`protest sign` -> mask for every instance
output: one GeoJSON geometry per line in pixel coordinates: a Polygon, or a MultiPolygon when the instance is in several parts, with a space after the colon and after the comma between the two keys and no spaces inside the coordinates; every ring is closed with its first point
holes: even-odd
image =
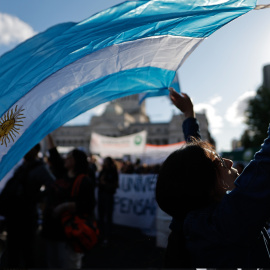
{"type": "Polygon", "coordinates": [[[140,132],[129,135],[120,137],[114,137],[104,136],[93,132],[91,136],[90,149],[92,153],[100,154],[102,156],[110,156],[123,158],[121,157],[125,155],[138,154],[143,154],[146,142],[147,132],[145,131],[140,132]]]}
{"type": "Polygon", "coordinates": [[[119,174],[119,187],[115,195],[114,212],[113,222],[116,224],[143,229],[148,229],[152,227],[155,222],[157,205],[155,199],[156,175],[152,174],[143,175],[135,174],[119,174]]]}

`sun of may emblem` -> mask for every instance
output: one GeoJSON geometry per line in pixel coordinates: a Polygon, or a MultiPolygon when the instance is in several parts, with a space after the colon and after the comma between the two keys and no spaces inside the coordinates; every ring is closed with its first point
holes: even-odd
{"type": "Polygon", "coordinates": [[[10,141],[10,137],[14,143],[14,139],[13,136],[16,137],[16,133],[20,135],[19,130],[20,130],[19,126],[23,126],[22,123],[23,123],[22,119],[25,118],[21,112],[25,110],[20,107],[19,110],[17,104],[14,110],[12,109],[8,111],[4,114],[0,120],[0,137],[1,145],[5,144],[7,148],[7,143],[11,142],[10,141]]]}

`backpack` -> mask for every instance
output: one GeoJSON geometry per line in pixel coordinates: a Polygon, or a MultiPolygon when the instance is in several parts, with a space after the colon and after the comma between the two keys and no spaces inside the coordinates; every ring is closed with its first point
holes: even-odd
{"type": "MultiPolygon", "coordinates": [[[[84,216],[84,217],[69,213],[70,212],[65,212],[61,218],[62,226],[63,224],[65,234],[68,240],[73,247],[76,252],[83,253],[93,248],[97,244],[99,235],[99,230],[97,224],[95,220],[91,220],[88,216],[84,216]]],[[[75,180],[72,188],[71,197],[75,198],[74,197],[78,195],[80,186],[82,180],[86,175],[81,174],[75,180]]]]}

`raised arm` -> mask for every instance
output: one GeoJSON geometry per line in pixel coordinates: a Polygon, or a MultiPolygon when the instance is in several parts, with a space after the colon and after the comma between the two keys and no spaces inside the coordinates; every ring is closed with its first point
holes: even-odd
{"type": "Polygon", "coordinates": [[[60,154],[59,153],[52,137],[49,133],[46,137],[46,141],[47,143],[50,156],[49,157],[50,165],[52,173],[58,178],[64,177],[62,176],[65,175],[66,171],[66,170],[64,166],[64,161],[60,154]]]}
{"type": "Polygon", "coordinates": [[[51,134],[49,134],[46,136],[46,140],[48,147],[48,149],[51,149],[56,147],[56,146],[52,137],[51,134]]]}
{"type": "Polygon", "coordinates": [[[183,123],[182,127],[185,138],[186,141],[190,141],[190,138],[193,137],[197,139],[201,139],[200,131],[199,128],[199,124],[195,117],[196,117],[193,107],[193,104],[190,98],[187,94],[183,93],[180,94],[170,87],[169,89],[170,93],[170,98],[172,102],[184,115],[186,119],[183,123]]]}
{"type": "Polygon", "coordinates": [[[195,118],[195,113],[193,108],[193,104],[190,98],[187,94],[183,93],[180,94],[177,92],[171,87],[169,88],[170,94],[170,98],[174,105],[182,112],[183,112],[186,118],[195,118]]]}

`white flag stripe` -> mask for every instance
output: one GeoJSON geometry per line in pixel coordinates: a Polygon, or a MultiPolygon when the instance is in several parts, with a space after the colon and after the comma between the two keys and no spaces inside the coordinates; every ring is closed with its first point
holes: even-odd
{"type": "MultiPolygon", "coordinates": [[[[23,125],[19,130],[21,135],[31,124],[38,117],[49,107],[63,97],[77,88],[96,79],[121,71],[136,68],[149,66],[172,70],[176,70],[190,52],[203,40],[198,38],[190,38],[166,35],[152,38],[146,38],[109,47],[93,53],[71,64],[60,70],[45,80],[35,87],[23,97],[14,104],[13,111],[16,105],[23,106],[25,119],[24,118],[23,125]]],[[[6,154],[20,136],[15,136],[14,143],[10,142],[1,152],[0,159],[6,154]]]]}

